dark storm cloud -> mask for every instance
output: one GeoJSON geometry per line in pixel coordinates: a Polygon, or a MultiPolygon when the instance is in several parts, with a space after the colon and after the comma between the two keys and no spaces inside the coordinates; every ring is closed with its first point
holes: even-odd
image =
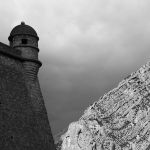
{"type": "Polygon", "coordinates": [[[67,127],[68,123],[79,118],[85,108],[98,99],[103,94],[116,86],[126,76],[137,69],[148,60],[150,53],[150,2],[147,0],[142,1],[140,0],[92,0],[43,0],[32,0],[28,1],[22,0],[14,0],[10,2],[7,0],[0,6],[1,32],[2,43],[7,37],[6,33],[9,34],[10,28],[24,20],[28,24],[34,27],[37,31],[40,38],[39,44],[40,50],[39,58],[43,62],[43,66],[40,70],[39,75],[47,110],[54,134],[67,127]]]}

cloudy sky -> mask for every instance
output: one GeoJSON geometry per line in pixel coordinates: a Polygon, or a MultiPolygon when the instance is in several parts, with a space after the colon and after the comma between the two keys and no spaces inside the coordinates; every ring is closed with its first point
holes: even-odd
{"type": "Polygon", "coordinates": [[[106,92],[115,87],[124,78],[137,69],[148,61],[150,56],[150,0],[3,0],[0,5],[0,41],[4,43],[9,44],[7,39],[12,28],[16,25],[23,21],[35,28],[40,38],[39,45],[40,50],[39,57],[43,64],[42,68],[40,69],[39,76],[40,81],[51,127],[54,135],[55,135],[68,126],[69,123],[78,119],[86,108],[106,92]]]}

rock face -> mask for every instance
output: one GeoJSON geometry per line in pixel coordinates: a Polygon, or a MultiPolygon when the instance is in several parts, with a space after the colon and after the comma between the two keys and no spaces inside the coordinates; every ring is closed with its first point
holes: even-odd
{"type": "Polygon", "coordinates": [[[119,83],[118,87],[109,92],[102,97],[85,111],[82,117],[76,122],[71,123],[66,133],[62,135],[58,145],[58,149],[65,150],[150,150],[150,61],[148,63],[119,83]]]}

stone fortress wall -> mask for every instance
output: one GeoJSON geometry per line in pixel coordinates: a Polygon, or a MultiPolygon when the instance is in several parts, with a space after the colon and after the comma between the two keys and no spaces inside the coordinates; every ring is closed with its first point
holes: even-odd
{"type": "Polygon", "coordinates": [[[47,113],[44,105],[44,101],[41,92],[37,74],[40,65],[41,65],[38,61],[25,58],[22,57],[20,51],[12,48],[0,42],[0,150],[53,150],[55,149],[52,135],[48,120],[47,113]],[[29,66],[33,64],[38,65],[39,66],[29,66]],[[34,68],[38,68],[35,71],[34,68]]]}
{"type": "Polygon", "coordinates": [[[150,150],[150,61],[146,64],[137,71],[133,73],[121,82],[120,81],[119,86],[107,93],[87,109],[79,120],[70,124],[66,133],[62,135],[60,139],[57,144],[57,149],[66,150],[150,150]]]}

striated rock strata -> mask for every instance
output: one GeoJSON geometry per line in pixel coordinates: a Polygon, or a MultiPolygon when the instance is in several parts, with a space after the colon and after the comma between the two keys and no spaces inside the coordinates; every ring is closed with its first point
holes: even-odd
{"type": "Polygon", "coordinates": [[[81,118],[76,122],[71,123],[66,133],[62,135],[58,145],[57,149],[66,150],[150,150],[150,61],[148,63],[119,83],[118,87],[112,90],[106,94],[97,101],[86,110],[81,118]]]}

